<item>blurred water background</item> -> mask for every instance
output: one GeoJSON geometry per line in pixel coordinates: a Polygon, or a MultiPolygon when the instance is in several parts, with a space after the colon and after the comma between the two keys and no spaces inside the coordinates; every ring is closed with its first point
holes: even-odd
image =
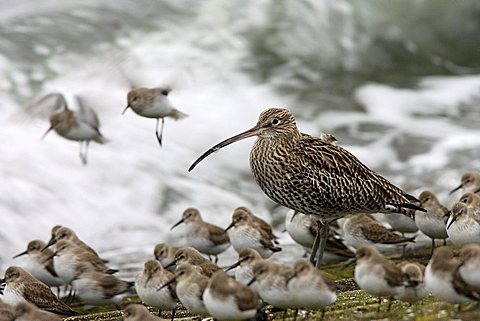
{"type": "MultiPolygon", "coordinates": [[[[10,260],[12,256],[24,250],[28,241],[36,238],[48,240],[51,226],[58,224],[69,226],[114,264],[132,273],[142,268],[142,260],[151,255],[154,244],[164,241],[182,245],[182,227],[172,233],[169,229],[187,207],[198,207],[205,220],[227,227],[234,207],[246,205],[281,229],[286,209],[276,207],[258,188],[249,172],[248,155],[253,139],[233,145],[210,157],[190,174],[186,169],[198,155],[218,141],[251,127],[264,108],[280,106],[293,110],[302,131],[315,135],[330,133],[365,163],[414,195],[426,189],[437,192],[445,205],[451,205],[460,195],[449,196],[448,191],[458,185],[463,171],[480,169],[480,1],[416,0],[390,1],[321,0],[313,1],[264,0],[260,1],[231,0],[191,1],[131,0],[43,0],[2,0],[0,6],[0,267],[23,262],[10,260]],[[106,146],[91,145],[88,166],[82,166],[78,157],[78,144],[51,134],[42,141],[40,137],[48,127],[48,116],[44,111],[27,107],[34,98],[53,91],[79,95],[99,113],[103,134],[112,141],[106,146]],[[123,75],[142,86],[172,85],[171,102],[191,117],[178,122],[166,121],[163,148],[159,148],[154,133],[155,121],[139,117],[131,112],[121,115],[129,86],[123,75]]],[[[300,252],[286,251],[280,255],[289,260],[300,252]]],[[[229,264],[235,255],[230,249],[230,258],[222,261],[229,264]]],[[[284,234],[282,243],[291,243],[284,234]]]]}

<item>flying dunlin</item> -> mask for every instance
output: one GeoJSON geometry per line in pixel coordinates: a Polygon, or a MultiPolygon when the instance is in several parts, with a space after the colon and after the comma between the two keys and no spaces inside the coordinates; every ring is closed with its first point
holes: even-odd
{"type": "Polygon", "coordinates": [[[170,102],[168,96],[171,90],[170,88],[135,88],[127,93],[127,105],[123,112],[124,113],[129,107],[137,114],[144,117],[156,119],[156,137],[161,147],[162,145],[162,139],[164,123],[166,116],[175,120],[183,119],[188,116],[188,115],[174,108],[170,102]],[[160,132],[158,131],[160,118],[162,121],[160,132]]]}
{"type": "Polygon", "coordinates": [[[253,136],[258,136],[250,154],[250,164],[252,172],[258,184],[267,196],[281,205],[299,212],[318,217],[321,223],[316,244],[319,246],[317,264],[320,264],[328,233],[328,224],[333,221],[348,214],[383,212],[400,212],[406,208],[424,210],[414,204],[418,200],[368,168],[352,154],[331,141],[301,133],[298,129],[293,114],[286,109],[272,108],[262,112],[256,125],[249,130],[225,140],[211,148],[198,158],[190,167],[190,171],[201,161],[212,153],[234,142],[253,136]]]}
{"type": "Polygon", "coordinates": [[[97,115],[94,110],[84,105],[79,96],[75,96],[78,107],[78,111],[73,111],[69,109],[65,97],[61,94],[57,94],[58,104],[63,107],[63,111],[53,113],[50,118],[50,127],[41,138],[46,136],[52,129],[59,135],[67,139],[81,142],[80,143],[80,150],[79,154],[83,164],[87,164],[87,157],[89,144],[92,140],[100,144],[104,144],[109,141],[100,133],[100,122],[97,115]]]}

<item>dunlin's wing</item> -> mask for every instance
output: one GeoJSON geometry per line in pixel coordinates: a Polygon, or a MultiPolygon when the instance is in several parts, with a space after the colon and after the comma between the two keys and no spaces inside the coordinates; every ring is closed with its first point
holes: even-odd
{"type": "Polygon", "coordinates": [[[223,229],[215,225],[211,224],[207,224],[208,231],[210,235],[210,239],[215,245],[219,245],[230,242],[229,241],[229,237],[227,232],[226,234],[223,229]]]}
{"type": "Polygon", "coordinates": [[[65,97],[60,93],[51,93],[46,95],[39,97],[41,98],[36,99],[26,107],[28,114],[32,116],[41,116],[48,117],[53,113],[61,111],[67,104],[65,97]]]}
{"type": "Polygon", "coordinates": [[[127,292],[134,284],[134,283],[121,280],[110,274],[98,272],[93,272],[93,271],[89,273],[93,273],[96,275],[95,278],[99,287],[104,289],[105,296],[108,298],[111,298],[119,294],[127,292]]]}
{"type": "Polygon", "coordinates": [[[24,292],[23,295],[26,300],[34,304],[39,308],[43,310],[51,312],[56,314],[67,315],[78,315],[78,313],[74,311],[64,303],[58,299],[48,287],[42,283],[38,282],[33,283],[29,283],[25,284],[24,292]]]}
{"type": "Polygon", "coordinates": [[[459,270],[458,266],[454,271],[452,277],[452,284],[456,292],[469,298],[473,300],[480,301],[480,293],[474,288],[465,282],[465,281],[462,277],[459,271],[459,270]]]}
{"type": "Polygon", "coordinates": [[[236,283],[234,289],[233,295],[238,306],[241,311],[256,309],[260,302],[258,296],[249,288],[239,283],[236,283]]]}
{"type": "Polygon", "coordinates": [[[377,222],[372,222],[365,223],[360,227],[366,239],[374,243],[387,244],[395,244],[409,242],[413,241],[415,237],[404,237],[400,235],[393,232],[377,222]]]}
{"type": "Polygon", "coordinates": [[[383,264],[384,274],[385,272],[384,277],[387,282],[390,286],[400,286],[405,285],[406,281],[406,278],[399,267],[393,262],[386,259],[385,260],[383,264]]]}
{"type": "Polygon", "coordinates": [[[77,95],[74,96],[74,97],[76,101],[78,108],[76,115],[80,121],[82,121],[88,124],[94,128],[98,131],[100,126],[100,122],[98,117],[96,113],[91,107],[87,106],[81,97],[77,95]]]}

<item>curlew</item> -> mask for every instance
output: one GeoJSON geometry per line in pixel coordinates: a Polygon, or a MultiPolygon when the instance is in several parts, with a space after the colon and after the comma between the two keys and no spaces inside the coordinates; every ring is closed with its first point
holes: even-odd
{"type": "Polygon", "coordinates": [[[220,142],[201,155],[190,167],[189,172],[200,162],[214,152],[230,144],[249,137],[258,136],[250,154],[250,166],[256,181],[265,194],[274,201],[286,207],[305,214],[316,216],[320,222],[313,252],[317,254],[317,265],[320,264],[328,233],[328,224],[348,214],[383,212],[402,212],[408,208],[425,211],[413,203],[419,201],[367,167],[351,153],[330,140],[301,133],[298,129],[293,114],[286,109],[272,108],[264,111],[260,114],[257,124],[251,129],[220,142]]]}

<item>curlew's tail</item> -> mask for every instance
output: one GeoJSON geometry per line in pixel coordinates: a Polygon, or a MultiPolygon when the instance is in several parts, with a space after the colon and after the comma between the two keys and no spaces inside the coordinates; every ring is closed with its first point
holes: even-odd
{"type": "Polygon", "coordinates": [[[189,115],[180,111],[176,109],[173,109],[169,116],[175,120],[179,120],[188,117],[189,115]]]}

